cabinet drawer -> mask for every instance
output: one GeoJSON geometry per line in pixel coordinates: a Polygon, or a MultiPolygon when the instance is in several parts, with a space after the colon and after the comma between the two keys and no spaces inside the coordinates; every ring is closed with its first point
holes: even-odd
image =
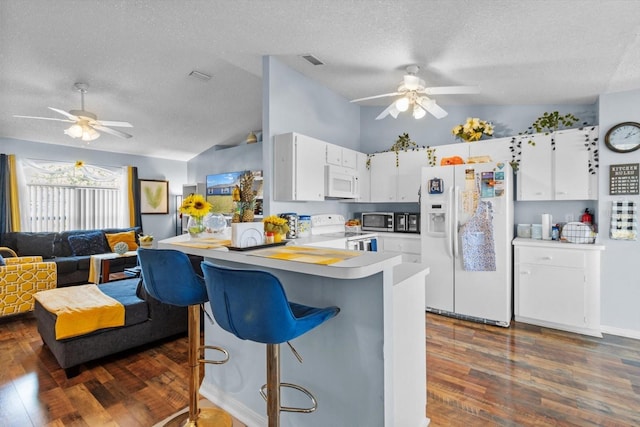
{"type": "Polygon", "coordinates": [[[526,248],[522,247],[517,249],[517,263],[523,263],[545,265],[573,268],[585,268],[585,255],[583,251],[577,250],[569,250],[546,248],[526,248]]]}
{"type": "Polygon", "coordinates": [[[406,253],[419,254],[421,253],[421,243],[419,239],[407,239],[391,237],[383,237],[383,245],[384,251],[390,251],[406,253]]]}

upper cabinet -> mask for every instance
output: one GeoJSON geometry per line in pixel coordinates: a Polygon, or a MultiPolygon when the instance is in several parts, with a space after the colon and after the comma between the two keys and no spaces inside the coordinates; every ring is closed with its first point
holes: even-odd
{"type": "Polygon", "coordinates": [[[508,163],[512,161],[511,144],[511,137],[504,137],[478,141],[478,142],[469,143],[469,157],[481,157],[488,156],[492,162],[501,162],[508,163]]]}
{"type": "Polygon", "coordinates": [[[598,127],[591,127],[586,130],[575,129],[556,132],[552,135],[537,134],[530,140],[535,143],[530,145],[528,137],[521,137],[521,156],[517,181],[517,199],[522,201],[543,200],[597,200],[597,177],[595,164],[597,163],[593,156],[593,151],[597,146],[591,144],[598,135],[598,127]]]}
{"type": "Polygon", "coordinates": [[[355,169],[357,169],[357,156],[358,152],[347,148],[332,144],[326,143],[326,163],[339,166],[355,169]]]}
{"type": "Polygon", "coordinates": [[[325,159],[327,142],[296,133],[288,133],[275,136],[274,149],[274,199],[281,201],[313,201],[324,200],[325,194],[325,162],[317,159],[325,159]]]}

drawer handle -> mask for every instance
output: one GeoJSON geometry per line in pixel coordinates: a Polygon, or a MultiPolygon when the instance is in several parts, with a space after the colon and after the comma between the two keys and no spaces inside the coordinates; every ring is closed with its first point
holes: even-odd
{"type": "Polygon", "coordinates": [[[545,260],[549,261],[553,259],[551,256],[546,256],[541,258],[543,259],[541,260],[545,260]]]}
{"type": "Polygon", "coordinates": [[[532,273],[529,271],[521,271],[520,274],[523,275],[529,275],[532,273]]]}

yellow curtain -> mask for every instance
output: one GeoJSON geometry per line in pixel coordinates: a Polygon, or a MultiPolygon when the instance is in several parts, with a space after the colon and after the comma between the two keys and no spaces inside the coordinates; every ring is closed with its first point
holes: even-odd
{"type": "Polygon", "coordinates": [[[20,216],[18,193],[17,177],[16,160],[15,155],[8,155],[9,188],[9,209],[11,213],[10,218],[12,231],[21,231],[20,216]]]}
{"type": "Polygon", "coordinates": [[[130,226],[142,226],[142,219],[140,211],[140,195],[137,167],[131,166],[127,166],[127,184],[128,194],[129,218],[130,226]]]}

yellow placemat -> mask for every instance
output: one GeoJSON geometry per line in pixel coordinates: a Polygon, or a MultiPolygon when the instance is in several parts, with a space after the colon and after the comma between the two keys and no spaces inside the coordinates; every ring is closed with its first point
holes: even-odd
{"type": "Polygon", "coordinates": [[[231,241],[227,239],[227,240],[211,238],[200,238],[198,239],[193,239],[187,242],[178,242],[172,243],[176,245],[198,248],[201,249],[210,249],[224,247],[231,245],[231,241]]]}
{"type": "Polygon", "coordinates": [[[318,248],[298,246],[281,246],[276,248],[259,250],[246,253],[249,255],[277,259],[315,264],[326,265],[332,264],[362,255],[362,252],[324,248],[318,248]]]}

